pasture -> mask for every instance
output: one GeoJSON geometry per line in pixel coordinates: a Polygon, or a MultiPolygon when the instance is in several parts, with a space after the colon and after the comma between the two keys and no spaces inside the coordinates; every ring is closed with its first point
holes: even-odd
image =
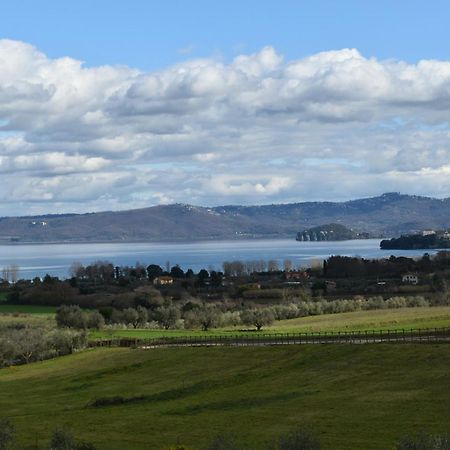
{"type": "Polygon", "coordinates": [[[391,450],[398,437],[422,430],[439,433],[449,432],[450,418],[450,379],[447,374],[450,363],[450,346],[443,344],[375,345],[337,345],[246,348],[197,348],[138,350],[118,348],[89,350],[53,360],[0,370],[0,399],[2,414],[10,416],[17,428],[20,447],[45,442],[56,425],[70,427],[78,437],[95,443],[100,450],[156,449],[179,442],[202,450],[215,434],[231,433],[250,450],[263,450],[281,434],[300,426],[308,428],[322,441],[324,450],[391,450]],[[92,407],[92,402],[100,398],[110,400],[119,395],[124,401],[101,407],[92,407]]]}
{"type": "MultiPolygon", "coordinates": [[[[327,331],[393,330],[398,329],[437,328],[450,327],[450,306],[443,307],[431,307],[409,308],[363,311],[344,313],[320,315],[280,321],[276,321],[270,326],[263,328],[262,333],[293,333],[327,331]]],[[[221,336],[245,334],[249,333],[245,326],[240,325],[236,327],[219,328],[204,332],[200,330],[182,330],[142,329],[106,330],[91,333],[91,339],[108,338],[115,336],[146,339],[167,336],[172,337],[195,336],[221,336]]]]}

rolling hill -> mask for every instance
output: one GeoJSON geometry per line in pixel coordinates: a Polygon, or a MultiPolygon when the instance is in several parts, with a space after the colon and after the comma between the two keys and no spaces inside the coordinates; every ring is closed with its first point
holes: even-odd
{"type": "Polygon", "coordinates": [[[450,198],[440,199],[391,193],[387,193],[380,196],[343,202],[310,202],[253,206],[237,206],[201,207],[184,204],[163,205],[125,211],[19,217],[0,217],[0,241],[5,242],[73,242],[104,241],[108,242],[131,241],[165,241],[288,237],[294,239],[297,233],[303,229],[331,223],[342,224],[357,232],[366,232],[373,236],[383,236],[390,237],[427,228],[448,228],[450,224],[450,198]]]}

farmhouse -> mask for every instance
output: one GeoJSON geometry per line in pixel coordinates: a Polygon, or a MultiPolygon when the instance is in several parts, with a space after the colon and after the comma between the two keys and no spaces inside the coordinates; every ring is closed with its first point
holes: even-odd
{"type": "Polygon", "coordinates": [[[419,280],[419,278],[417,274],[413,273],[407,273],[402,276],[402,281],[403,283],[414,284],[414,285],[418,284],[419,280]]]}
{"type": "Polygon", "coordinates": [[[288,281],[306,281],[309,277],[308,273],[304,271],[290,271],[285,273],[285,279],[288,281]]]}
{"type": "Polygon", "coordinates": [[[156,277],[153,281],[153,284],[157,286],[168,285],[173,284],[174,279],[170,276],[158,276],[160,277],[156,277]]]}

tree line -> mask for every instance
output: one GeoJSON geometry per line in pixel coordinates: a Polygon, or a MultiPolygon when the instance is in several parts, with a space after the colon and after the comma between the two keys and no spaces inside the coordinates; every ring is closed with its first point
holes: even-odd
{"type": "Polygon", "coordinates": [[[50,329],[43,327],[31,327],[20,324],[9,324],[0,328],[0,367],[22,364],[53,358],[59,356],[70,354],[79,349],[85,348],[87,344],[87,337],[86,333],[79,331],[74,326],[73,329],[50,329]]]}
{"type": "Polygon", "coordinates": [[[430,306],[430,302],[422,296],[396,296],[385,299],[380,296],[365,298],[361,296],[356,298],[335,300],[330,301],[322,299],[317,300],[292,302],[264,307],[245,308],[241,310],[225,311],[223,305],[194,303],[190,301],[182,305],[167,301],[154,310],[139,306],[135,308],[129,307],[122,310],[109,308],[105,308],[98,310],[83,310],[77,305],[62,305],[57,309],[56,318],[58,326],[84,330],[91,329],[101,329],[107,326],[122,326],[132,328],[153,328],[157,327],[165,329],[179,328],[209,330],[213,328],[242,325],[255,327],[257,331],[271,324],[276,320],[284,320],[318,315],[381,309],[391,309],[411,307],[423,307],[430,306]]]}

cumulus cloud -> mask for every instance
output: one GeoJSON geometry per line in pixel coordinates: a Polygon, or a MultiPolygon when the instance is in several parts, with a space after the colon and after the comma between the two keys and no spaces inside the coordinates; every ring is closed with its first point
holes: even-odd
{"type": "Polygon", "coordinates": [[[150,74],[125,66],[85,67],[82,62],[69,57],[51,59],[28,43],[0,39],[0,172],[7,187],[0,192],[0,214],[15,214],[131,208],[169,202],[205,204],[285,202],[315,199],[334,200],[377,194],[389,190],[440,196],[449,196],[449,149],[450,61],[423,60],[414,65],[396,60],[382,61],[364,56],[354,48],[319,53],[299,60],[287,61],[271,46],[254,54],[240,55],[228,64],[218,59],[192,59],[150,74]]]}

